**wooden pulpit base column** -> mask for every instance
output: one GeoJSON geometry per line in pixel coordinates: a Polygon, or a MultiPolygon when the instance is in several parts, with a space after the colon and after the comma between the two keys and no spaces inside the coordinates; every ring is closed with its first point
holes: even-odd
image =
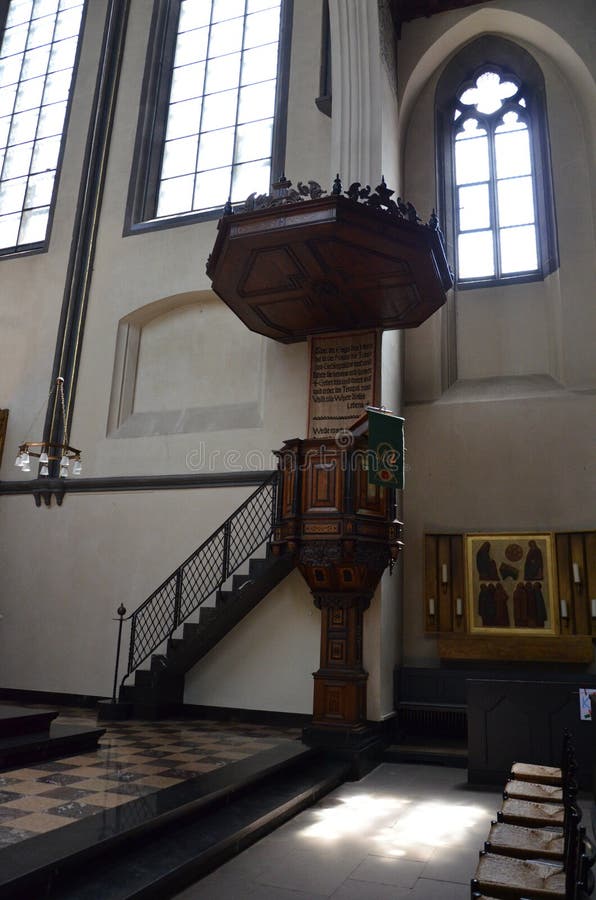
{"type": "Polygon", "coordinates": [[[314,675],[313,728],[338,730],[361,733],[366,726],[366,688],[368,676],[362,665],[362,645],[364,612],[370,604],[371,597],[357,593],[313,593],[315,604],[321,611],[321,649],[320,668],[314,675]]]}

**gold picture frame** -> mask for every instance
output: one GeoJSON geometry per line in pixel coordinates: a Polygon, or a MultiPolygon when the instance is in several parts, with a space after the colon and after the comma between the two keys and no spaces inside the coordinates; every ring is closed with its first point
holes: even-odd
{"type": "Polygon", "coordinates": [[[482,534],[465,534],[466,594],[469,632],[480,634],[508,634],[542,636],[551,636],[560,634],[559,608],[555,601],[556,579],[553,535],[548,533],[482,534]]]}

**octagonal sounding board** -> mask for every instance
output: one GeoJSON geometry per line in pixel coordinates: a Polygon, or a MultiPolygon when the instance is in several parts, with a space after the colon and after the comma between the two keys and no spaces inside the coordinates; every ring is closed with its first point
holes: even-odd
{"type": "Polygon", "coordinates": [[[206,268],[215,292],[251,330],[285,343],[303,341],[309,335],[375,328],[381,329],[412,328],[422,323],[444,303],[452,281],[439,229],[389,214],[386,210],[373,208],[341,196],[332,196],[226,215],[219,221],[218,236],[206,268]]]}

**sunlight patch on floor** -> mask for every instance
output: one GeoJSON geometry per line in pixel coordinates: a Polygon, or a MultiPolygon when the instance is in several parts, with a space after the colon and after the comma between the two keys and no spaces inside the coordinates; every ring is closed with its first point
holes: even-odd
{"type": "Polygon", "coordinates": [[[416,802],[410,799],[391,796],[377,796],[370,794],[357,794],[339,799],[337,805],[316,810],[317,821],[300,832],[300,836],[330,842],[353,836],[366,834],[375,841],[379,853],[386,856],[405,856],[410,849],[432,848],[454,846],[465,840],[467,832],[487,815],[486,810],[478,806],[464,805],[436,801],[416,802]]]}
{"type": "Polygon", "coordinates": [[[300,832],[301,836],[326,841],[333,841],[353,835],[358,835],[369,830],[376,824],[383,827],[388,827],[396,821],[396,817],[411,801],[407,799],[388,796],[380,797],[369,794],[356,794],[348,797],[340,798],[336,806],[316,810],[318,821],[300,832]]]}

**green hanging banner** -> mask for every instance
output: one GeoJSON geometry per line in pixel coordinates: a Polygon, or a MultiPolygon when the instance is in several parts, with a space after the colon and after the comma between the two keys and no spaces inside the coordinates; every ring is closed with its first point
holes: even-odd
{"type": "Polygon", "coordinates": [[[367,408],[368,418],[369,444],[368,479],[370,483],[400,489],[404,489],[404,418],[392,414],[367,408]]]}

